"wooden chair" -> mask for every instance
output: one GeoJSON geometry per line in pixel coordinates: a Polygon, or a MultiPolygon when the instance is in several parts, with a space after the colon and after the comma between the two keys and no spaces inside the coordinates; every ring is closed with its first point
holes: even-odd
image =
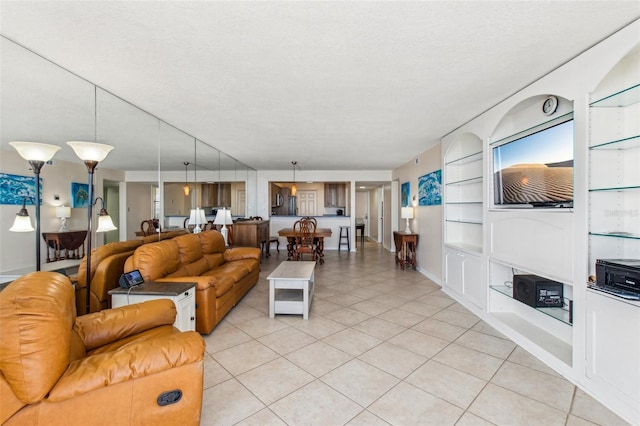
{"type": "Polygon", "coordinates": [[[151,219],[149,220],[145,220],[141,222],[141,231],[145,237],[156,233],[159,231],[159,223],[157,219],[151,219]]]}
{"type": "Polygon", "coordinates": [[[318,255],[317,257],[316,232],[316,222],[312,220],[305,220],[304,218],[294,223],[295,239],[293,257],[294,260],[303,260],[302,254],[307,253],[312,254],[312,260],[317,262],[318,255]]]}

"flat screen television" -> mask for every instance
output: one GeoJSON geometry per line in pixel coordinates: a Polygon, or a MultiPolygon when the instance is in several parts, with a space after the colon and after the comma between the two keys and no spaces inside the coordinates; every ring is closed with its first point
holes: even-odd
{"type": "Polygon", "coordinates": [[[494,147],[493,152],[494,205],[504,207],[573,208],[573,154],[574,138],[573,119],[565,121],[494,147]]]}

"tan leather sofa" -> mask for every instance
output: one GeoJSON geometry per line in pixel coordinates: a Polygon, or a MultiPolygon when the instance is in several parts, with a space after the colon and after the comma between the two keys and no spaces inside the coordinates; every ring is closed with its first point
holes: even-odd
{"type": "Polygon", "coordinates": [[[181,332],[172,326],[177,311],[171,300],[157,300],[77,317],[75,313],[73,288],[67,276],[52,272],[35,272],[19,278],[0,292],[0,422],[4,425],[69,425],[86,424],[123,425],[199,425],[202,403],[204,341],[197,332],[181,332]],[[160,406],[158,401],[177,399],[178,393],[166,393],[180,390],[181,398],[173,403],[160,406]]]}
{"type": "MultiPolygon", "coordinates": [[[[93,249],[91,253],[91,280],[90,303],[90,312],[96,312],[111,307],[111,299],[108,291],[118,286],[118,280],[122,273],[126,259],[141,245],[152,242],[157,242],[159,238],[163,240],[186,234],[187,230],[177,230],[157,235],[153,235],[138,239],[109,243],[93,249]]],[[[76,278],[76,307],[78,316],[86,313],[86,276],[87,260],[86,256],[82,259],[76,278]]]]}
{"type": "Polygon", "coordinates": [[[137,248],[134,253],[126,262],[124,271],[139,269],[145,281],[184,282],[196,282],[196,330],[201,333],[208,334],[240,299],[256,284],[259,278],[261,252],[259,248],[249,247],[226,248],[221,232],[210,230],[195,234],[189,234],[158,242],[146,244],[137,248]]]}

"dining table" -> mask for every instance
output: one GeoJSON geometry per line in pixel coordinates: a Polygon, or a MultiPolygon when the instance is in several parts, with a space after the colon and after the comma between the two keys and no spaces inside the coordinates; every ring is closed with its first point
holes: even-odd
{"type": "MultiPolygon", "coordinates": [[[[315,233],[315,237],[318,241],[316,249],[318,258],[320,264],[324,264],[324,238],[331,237],[332,233],[331,228],[317,228],[315,233]]],[[[281,237],[287,237],[287,260],[292,260],[293,258],[296,234],[293,228],[284,228],[278,231],[278,235],[281,237]]]]}

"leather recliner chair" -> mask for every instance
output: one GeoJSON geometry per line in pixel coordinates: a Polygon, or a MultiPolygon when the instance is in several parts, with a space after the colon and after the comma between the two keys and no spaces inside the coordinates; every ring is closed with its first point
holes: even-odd
{"type": "Polygon", "coordinates": [[[176,310],[172,301],[165,299],[101,311],[76,318],[73,287],[66,276],[52,272],[34,272],[19,278],[0,292],[0,423],[8,425],[66,425],[75,424],[144,425],[199,425],[202,404],[204,340],[197,332],[181,332],[173,326],[176,310]]]}

